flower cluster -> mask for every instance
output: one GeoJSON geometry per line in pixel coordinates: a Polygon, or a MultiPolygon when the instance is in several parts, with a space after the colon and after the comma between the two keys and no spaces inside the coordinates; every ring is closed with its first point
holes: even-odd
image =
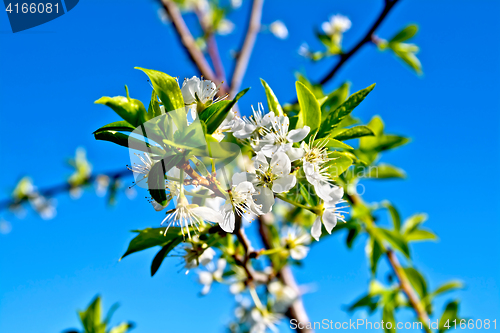
{"type": "MultiPolygon", "coordinates": [[[[314,140],[314,135],[309,126],[292,128],[288,115],[265,111],[263,106],[260,102],[255,110],[252,106],[252,115],[241,117],[231,110],[212,136],[219,141],[223,141],[229,132],[243,146],[249,147],[253,156],[250,163],[244,172],[237,172],[233,169],[229,170],[232,175],[223,188],[213,175],[208,177],[210,186],[205,186],[208,192],[203,195],[205,203],[203,207],[190,201],[189,196],[197,196],[196,192],[200,189],[199,181],[193,178],[193,174],[186,174],[185,170],[174,167],[167,174],[165,182],[167,200],[161,204],[152,199],[152,204],[157,211],[165,209],[173,198],[176,207],[168,210],[162,223],[167,226],[165,234],[170,226],[178,226],[191,239],[191,230],[200,230],[200,226],[206,222],[219,224],[222,230],[232,233],[235,229],[237,217],[259,216],[271,212],[277,198],[286,200],[287,193],[297,186],[298,177],[304,177],[321,201],[316,207],[308,208],[318,215],[311,229],[311,236],[318,240],[321,234],[321,222],[329,233],[340,219],[344,222],[343,213],[336,205],[342,202],[343,188],[334,185],[328,171],[328,164],[332,161],[325,140],[314,140]]],[[[220,88],[212,81],[194,78],[184,80],[181,89],[188,117],[193,105],[197,106],[194,117],[201,111],[219,100],[215,97],[220,88]]],[[[146,181],[156,161],[144,152],[130,169],[140,177],[138,181],[146,181]]],[[[294,257],[298,259],[308,254],[306,249],[294,245],[290,250],[294,257]]],[[[307,244],[304,237],[300,236],[297,244],[307,244]]],[[[227,169],[223,175],[227,177],[227,169]]]]}

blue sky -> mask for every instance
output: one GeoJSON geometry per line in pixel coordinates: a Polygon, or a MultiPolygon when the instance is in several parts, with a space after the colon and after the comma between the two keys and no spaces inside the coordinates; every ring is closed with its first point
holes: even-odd
{"type": "MultiPolygon", "coordinates": [[[[411,136],[412,144],[384,156],[383,160],[407,170],[408,180],[366,183],[368,201],[392,200],[405,217],[417,212],[429,213],[427,225],[440,236],[439,243],[424,243],[413,246],[415,265],[424,271],[433,288],[450,279],[462,279],[467,288],[443,299],[461,298],[463,316],[478,319],[500,319],[499,281],[499,176],[496,171],[499,160],[499,92],[500,87],[498,1],[402,0],[379,30],[378,36],[387,38],[409,23],[418,23],[421,29],[415,39],[421,50],[424,75],[419,78],[388,53],[381,53],[371,46],[366,47],[343,68],[328,86],[332,89],[346,80],[351,81],[353,92],[376,82],[378,86],[354,113],[366,122],[377,113],[386,121],[386,131],[411,136]]],[[[29,174],[39,187],[58,183],[72,171],[63,163],[80,146],[84,146],[96,171],[120,169],[128,163],[128,152],[111,144],[93,140],[92,130],[118,119],[108,108],[92,104],[98,97],[124,94],[123,84],[128,84],[132,97],[147,101],[150,96],[150,87],[144,74],[132,68],[136,66],[161,70],[173,76],[188,77],[197,73],[185,57],[171,28],[159,22],[154,1],[82,1],[69,13],[51,22],[24,32],[11,34],[5,11],[0,14],[0,124],[0,158],[6,175],[0,185],[3,198],[21,175],[29,174]]],[[[200,299],[194,274],[180,274],[177,258],[166,260],[154,279],[149,276],[149,266],[156,250],[139,253],[118,262],[133,235],[128,231],[158,225],[163,217],[150,209],[141,191],[133,202],[122,196],[118,204],[110,208],[90,191],[76,202],[65,196],[58,197],[58,217],[46,222],[31,214],[21,220],[3,212],[1,216],[12,223],[12,232],[0,238],[0,332],[57,332],[70,327],[79,327],[75,311],[86,306],[95,294],[101,293],[106,308],[117,300],[122,306],[115,315],[115,321],[130,320],[137,322],[136,332],[220,332],[232,316],[233,298],[223,286],[218,286],[207,296],[200,299]]],[[[345,35],[345,46],[349,47],[359,39],[381,9],[382,1],[267,1],[262,22],[284,21],[290,32],[289,40],[281,41],[268,34],[260,34],[242,87],[254,87],[239,103],[243,111],[266,99],[258,78],[265,78],[282,102],[294,98],[294,70],[304,70],[313,78],[318,78],[330,68],[334,60],[312,65],[298,56],[296,51],[303,41],[315,47],[313,32],[330,14],[341,13],[351,18],[354,27],[345,35]]],[[[295,271],[300,284],[313,285],[317,292],[305,295],[305,305],[312,320],[330,319],[339,322],[351,317],[341,309],[365,291],[369,276],[364,251],[364,240],[359,239],[352,250],[345,249],[342,233],[314,247],[301,269],[295,271]]],[[[239,24],[235,33],[219,39],[224,61],[230,61],[230,51],[238,47],[243,27],[239,24]]],[[[234,22],[245,22],[242,9],[234,14],[234,22]]],[[[412,319],[411,314],[403,311],[401,319],[412,319]]]]}

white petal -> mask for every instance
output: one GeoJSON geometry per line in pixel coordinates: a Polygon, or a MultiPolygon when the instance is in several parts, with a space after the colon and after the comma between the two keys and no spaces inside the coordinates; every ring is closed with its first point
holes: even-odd
{"type": "Polygon", "coordinates": [[[223,207],[222,210],[224,215],[224,219],[222,223],[219,224],[222,229],[223,230],[227,232],[233,232],[235,227],[235,217],[232,205],[230,203],[226,203],[223,207]]]}
{"type": "Polygon", "coordinates": [[[191,209],[191,212],[203,219],[205,221],[220,223],[223,222],[223,218],[222,214],[210,208],[206,207],[197,207],[191,209]]]}
{"type": "Polygon", "coordinates": [[[331,234],[331,232],[336,225],[337,223],[337,218],[332,210],[325,210],[322,217],[323,223],[324,224],[327,231],[331,234]]]}
{"type": "Polygon", "coordinates": [[[315,221],[312,227],[311,232],[311,236],[318,241],[321,235],[321,217],[318,216],[315,221]]]}
{"type": "Polygon", "coordinates": [[[241,172],[239,173],[235,173],[232,177],[232,183],[233,185],[237,185],[243,182],[247,181],[247,173],[245,172],[241,172]]]}
{"type": "Polygon", "coordinates": [[[153,207],[156,211],[160,211],[164,209],[167,206],[163,206],[157,202],[153,200],[152,199],[151,203],[153,206],[153,207]]]}
{"type": "Polygon", "coordinates": [[[302,158],[304,156],[304,152],[305,153],[303,148],[296,148],[292,147],[291,149],[286,152],[292,162],[302,158]]]}
{"type": "Polygon", "coordinates": [[[253,184],[247,181],[245,181],[240,183],[236,186],[235,191],[240,192],[248,192],[252,193],[256,191],[255,190],[253,184]]]}
{"type": "Polygon", "coordinates": [[[204,285],[208,285],[212,284],[213,280],[212,274],[210,272],[206,271],[202,271],[198,273],[199,282],[204,285]]]}
{"type": "Polygon", "coordinates": [[[272,157],[273,154],[277,151],[278,147],[278,145],[271,144],[267,144],[263,146],[262,147],[260,151],[265,154],[264,155],[268,157],[272,157]]]}
{"type": "Polygon", "coordinates": [[[273,192],[267,187],[257,187],[257,193],[260,193],[254,195],[255,200],[256,204],[261,205],[262,205],[261,211],[265,214],[271,211],[275,201],[273,192]]]}
{"type": "Polygon", "coordinates": [[[254,163],[254,166],[256,169],[267,170],[269,166],[269,164],[266,157],[262,151],[259,151],[253,159],[254,163]]]}
{"type": "Polygon", "coordinates": [[[298,245],[290,250],[290,254],[293,259],[297,260],[301,260],[305,258],[307,256],[309,249],[308,247],[300,245],[298,245]]]}
{"type": "Polygon", "coordinates": [[[310,131],[310,127],[308,126],[304,126],[304,127],[300,129],[296,129],[289,132],[287,136],[288,140],[292,142],[298,142],[302,140],[308,135],[310,131]]]}
{"type": "Polygon", "coordinates": [[[271,164],[272,172],[280,177],[289,174],[291,170],[291,163],[290,159],[287,154],[286,154],[282,152],[277,152],[272,156],[271,160],[271,164]]]}
{"type": "Polygon", "coordinates": [[[296,183],[296,177],[293,175],[287,175],[285,176],[277,179],[273,181],[273,184],[272,191],[276,193],[280,193],[288,191],[294,187],[296,183]]]}

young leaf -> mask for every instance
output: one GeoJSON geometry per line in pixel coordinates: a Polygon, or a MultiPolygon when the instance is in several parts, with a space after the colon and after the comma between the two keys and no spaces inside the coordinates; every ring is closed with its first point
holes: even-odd
{"type": "Polygon", "coordinates": [[[358,138],[366,136],[373,136],[374,134],[371,129],[365,126],[356,126],[351,128],[350,128],[343,131],[335,135],[334,138],[335,140],[342,141],[358,138]]]}
{"type": "Polygon", "coordinates": [[[405,178],[406,176],[405,172],[401,169],[395,167],[391,165],[383,163],[381,163],[376,166],[376,168],[371,167],[369,168],[369,172],[364,175],[367,178],[378,179],[401,178],[405,178]]]}
{"type": "Polygon", "coordinates": [[[328,167],[328,171],[332,179],[336,179],[337,178],[343,173],[352,165],[353,161],[348,157],[339,152],[334,151],[330,153],[330,157],[333,159],[327,163],[326,166],[328,167]]]}
{"type": "Polygon", "coordinates": [[[372,85],[353,94],[343,103],[334,111],[329,114],[325,121],[321,125],[318,137],[322,137],[328,135],[330,131],[337,127],[339,123],[357,107],[373,89],[376,86],[373,83],[372,85]]]}
{"type": "Polygon", "coordinates": [[[464,288],[464,284],[460,281],[452,281],[442,285],[438,288],[432,293],[433,297],[447,292],[453,290],[458,289],[462,289],[464,288]]]}
{"type": "Polygon", "coordinates": [[[387,208],[390,214],[394,227],[395,230],[399,231],[401,226],[401,220],[400,215],[397,209],[388,201],[384,201],[382,204],[383,207],[387,208]]]}
{"type": "Polygon", "coordinates": [[[200,115],[200,119],[206,123],[207,129],[207,134],[213,134],[224,120],[232,108],[241,97],[247,93],[250,88],[246,88],[237,94],[233,100],[227,101],[223,101],[213,104],[203,111],[200,115]]]}
{"type": "Polygon", "coordinates": [[[454,327],[453,326],[453,321],[455,320],[459,321],[458,313],[459,305],[458,301],[452,301],[447,304],[443,313],[439,321],[439,328],[438,332],[441,333],[446,331],[450,329],[448,327],[454,327]],[[448,328],[444,326],[447,324],[448,328]]]}
{"type": "Polygon", "coordinates": [[[313,144],[315,145],[318,144],[324,144],[326,147],[331,148],[340,148],[349,150],[353,150],[354,148],[338,140],[329,138],[327,139],[319,139],[315,140],[313,144]]]}
{"type": "Polygon", "coordinates": [[[267,83],[267,82],[262,79],[261,78],[261,82],[265,90],[266,96],[267,98],[269,111],[273,112],[276,116],[280,116],[283,115],[283,110],[277,98],[274,93],[270,87],[267,83]]]}
{"type": "Polygon", "coordinates": [[[105,131],[112,131],[131,132],[133,131],[137,128],[133,126],[128,122],[123,120],[121,121],[117,121],[104,126],[100,128],[93,132],[93,134],[94,134],[105,131]]]}
{"type": "Polygon", "coordinates": [[[408,267],[404,268],[406,274],[410,282],[414,288],[417,293],[419,294],[420,298],[424,298],[427,294],[427,284],[423,276],[415,268],[411,267],[408,267]]]}
{"type": "Polygon", "coordinates": [[[416,229],[411,232],[404,235],[405,239],[409,242],[422,241],[433,240],[437,240],[438,238],[433,232],[426,230],[420,229],[416,229]]]}
{"type": "Polygon", "coordinates": [[[300,107],[300,111],[298,115],[298,121],[296,127],[301,128],[305,126],[309,126],[313,130],[317,128],[321,125],[321,109],[317,100],[313,93],[303,84],[297,80],[296,87],[298,100],[300,107]]]}
{"type": "Polygon", "coordinates": [[[133,253],[145,250],[152,247],[159,246],[164,246],[173,240],[182,235],[180,228],[176,227],[170,227],[166,235],[164,235],[166,227],[161,228],[148,228],[141,230],[134,230],[138,235],[134,238],[130,242],[127,250],[121,258],[120,260],[129,255],[133,253]]]}
{"type": "MultiPolygon", "coordinates": [[[[331,111],[335,110],[348,98],[349,94],[350,84],[349,82],[345,82],[338,88],[326,96],[326,101],[322,104],[322,108],[331,111]]],[[[324,120],[328,114],[323,112],[322,116],[324,120]]]]}
{"type": "Polygon", "coordinates": [[[133,126],[136,127],[148,120],[148,116],[145,108],[141,101],[122,96],[110,97],[105,96],[94,102],[96,104],[101,104],[105,105],[109,107],[115,111],[120,117],[133,126]]]}
{"type": "Polygon", "coordinates": [[[163,104],[166,112],[179,109],[184,108],[184,102],[182,94],[176,79],[172,77],[165,73],[159,71],[135,67],[135,68],[140,70],[147,74],[151,82],[156,93],[159,97],[163,104]]]}
{"type": "Polygon", "coordinates": [[[182,242],[183,238],[180,234],[178,236],[171,240],[167,245],[163,246],[161,250],[157,253],[152,262],[151,267],[151,276],[155,275],[164,259],[176,246],[182,242]]]}
{"type": "Polygon", "coordinates": [[[427,215],[425,214],[415,214],[406,220],[403,226],[402,231],[404,235],[407,235],[415,230],[423,223],[427,220],[427,215]]]}
{"type": "Polygon", "coordinates": [[[408,245],[400,234],[384,228],[377,228],[384,239],[391,245],[402,253],[409,259],[410,259],[410,251],[408,245]]]}
{"type": "Polygon", "coordinates": [[[410,24],[404,28],[400,31],[387,42],[392,43],[397,43],[404,42],[413,37],[418,31],[418,26],[414,24],[410,24]]]}

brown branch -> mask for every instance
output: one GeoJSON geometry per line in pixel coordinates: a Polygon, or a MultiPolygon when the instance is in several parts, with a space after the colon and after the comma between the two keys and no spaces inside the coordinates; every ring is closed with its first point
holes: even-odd
{"type": "MultiPolygon", "coordinates": [[[[292,272],[289,266],[287,265],[278,270],[278,277],[283,284],[293,289],[298,295],[297,299],[291,304],[286,313],[286,314],[290,320],[294,319],[303,324],[302,329],[298,327],[296,331],[303,333],[312,333],[312,330],[306,328],[309,319],[304,306],[302,299],[300,295],[300,291],[295,280],[292,272]]],[[[272,214],[267,214],[258,217],[259,231],[264,245],[266,249],[272,249],[271,236],[266,224],[272,222],[272,214]]]]}
{"type": "Polygon", "coordinates": [[[244,76],[247,69],[250,57],[258,34],[260,30],[262,11],[264,0],[253,0],[252,7],[249,19],[246,35],[238,56],[236,62],[231,81],[231,85],[229,93],[231,98],[234,96],[240,88],[244,76]]]}
{"type": "MultiPolygon", "coordinates": [[[[432,332],[427,325],[429,321],[429,317],[422,303],[413,287],[410,282],[405,272],[393,250],[389,248],[390,249],[384,250],[384,252],[393,271],[398,279],[401,289],[407,297],[411,306],[415,312],[420,321],[422,322],[424,331],[428,333],[432,333],[432,332]]],[[[361,200],[357,195],[353,195],[345,194],[348,201],[355,205],[357,203],[361,202],[361,200]]],[[[369,227],[371,227],[374,225],[374,220],[370,217],[365,220],[369,227]]]]}
{"type": "MultiPolygon", "coordinates": [[[[198,19],[200,25],[204,33],[207,45],[207,50],[215,70],[215,73],[219,82],[223,82],[226,80],[224,67],[221,60],[217,44],[212,27],[208,26],[204,18],[204,13],[197,7],[195,7],[195,13],[198,19]]],[[[224,90],[228,90],[226,84],[224,84],[224,90]]]]}
{"type": "Polygon", "coordinates": [[[405,273],[403,268],[400,264],[398,259],[395,253],[390,249],[386,253],[387,258],[397,277],[400,283],[400,287],[408,298],[410,304],[416,313],[419,319],[423,323],[423,327],[426,332],[433,332],[428,328],[427,324],[429,321],[429,317],[423,305],[405,273]]]}
{"type": "Polygon", "coordinates": [[[334,66],[330,72],[323,77],[320,81],[321,85],[326,83],[333,78],[338,71],[358,50],[364,45],[372,40],[372,36],[376,30],[381,24],[387,16],[398,0],[385,0],[384,7],[382,11],[379,15],[377,19],[362,39],[351,49],[346,53],[341,54],[339,62],[334,66]]]}
{"type": "Polygon", "coordinates": [[[180,40],[191,60],[196,66],[202,75],[209,80],[216,80],[216,76],[199,47],[197,46],[194,38],[186,24],[176,4],[171,0],[160,0],[163,6],[170,18],[180,40]]]}

